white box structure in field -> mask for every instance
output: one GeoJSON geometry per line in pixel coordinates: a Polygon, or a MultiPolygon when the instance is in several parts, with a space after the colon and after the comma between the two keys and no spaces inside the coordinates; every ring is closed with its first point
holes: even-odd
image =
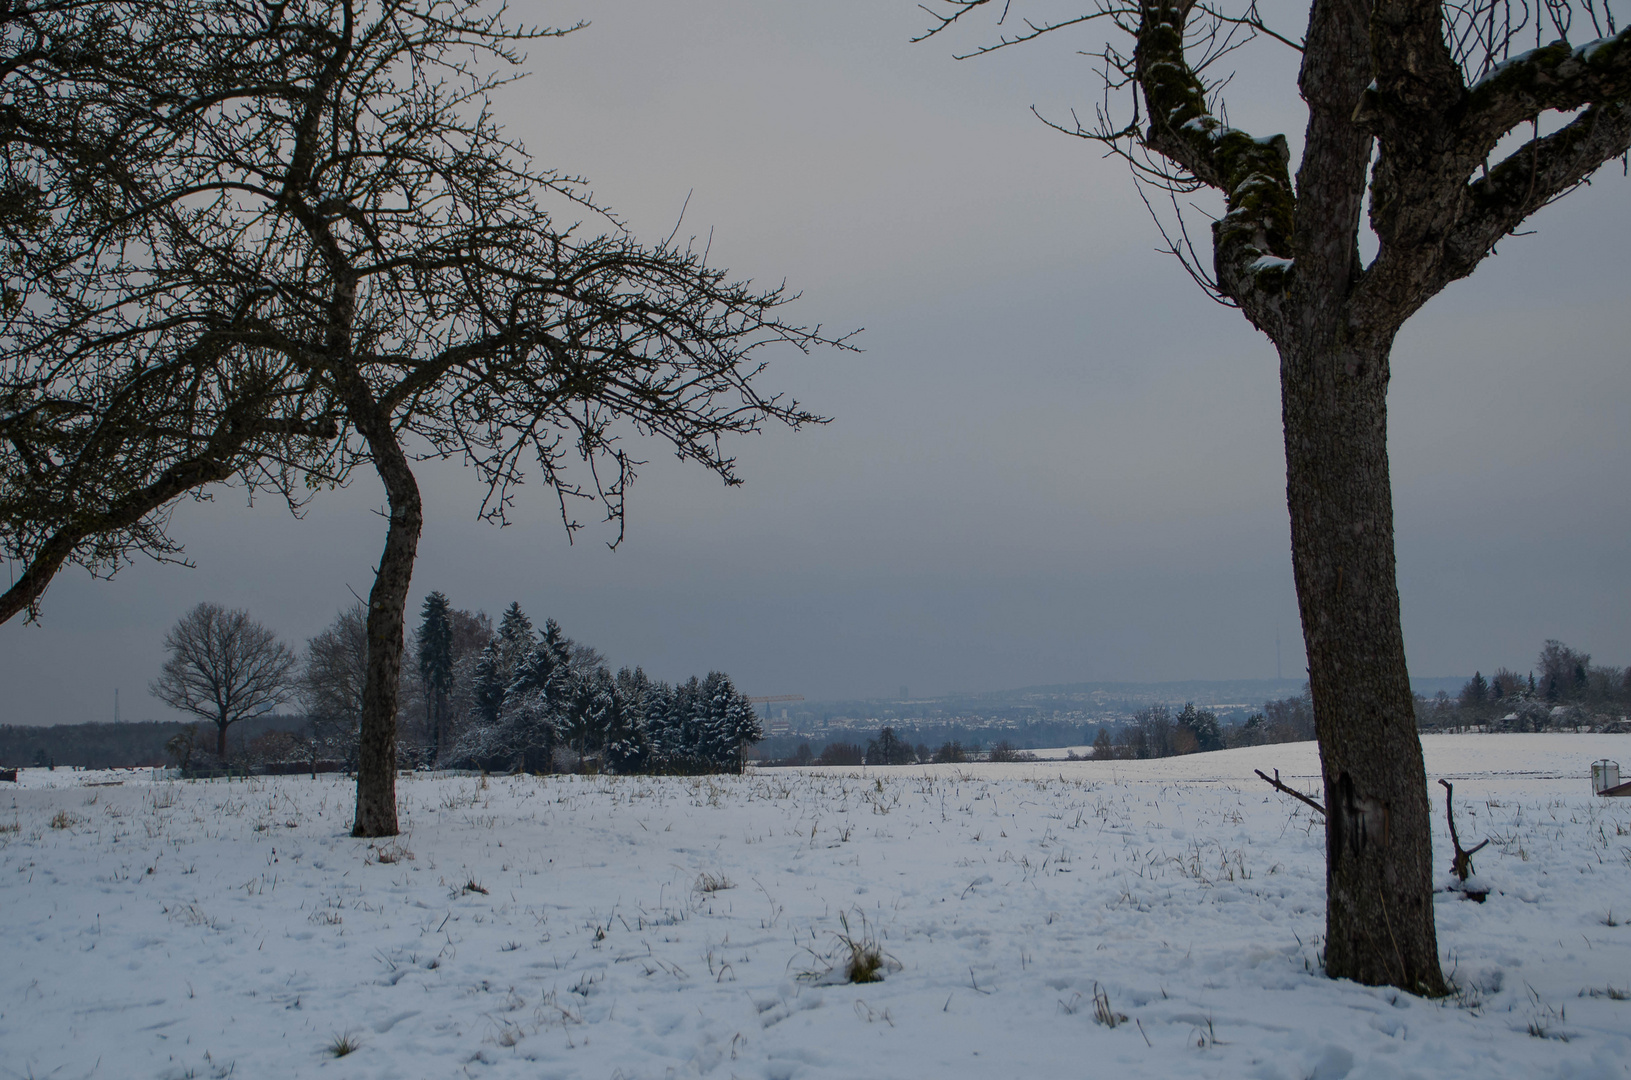
{"type": "Polygon", "coordinates": [[[1621,783],[1620,768],[1617,762],[1604,759],[1593,763],[1592,768],[1592,780],[1594,794],[1611,797],[1626,796],[1631,797],[1631,783],[1621,783]]]}

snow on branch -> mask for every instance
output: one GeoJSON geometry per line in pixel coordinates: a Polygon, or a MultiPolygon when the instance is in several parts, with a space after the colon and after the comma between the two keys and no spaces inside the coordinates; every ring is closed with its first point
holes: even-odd
{"type": "Polygon", "coordinates": [[[1462,129],[1470,153],[1487,154],[1510,130],[1548,110],[1567,111],[1624,100],[1631,91],[1631,27],[1616,35],[1573,46],[1563,39],[1516,56],[1499,64],[1470,87],[1462,129]]]}

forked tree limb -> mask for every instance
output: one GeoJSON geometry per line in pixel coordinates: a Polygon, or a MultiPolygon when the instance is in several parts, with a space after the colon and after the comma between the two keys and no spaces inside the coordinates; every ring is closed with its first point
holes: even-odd
{"type": "Polygon", "coordinates": [[[1463,848],[1459,839],[1453,815],[1452,799],[1453,795],[1453,786],[1448,780],[1440,779],[1439,783],[1446,788],[1446,812],[1450,835],[1455,852],[1452,864],[1452,871],[1460,881],[1465,882],[1473,871],[1471,856],[1485,847],[1490,841],[1486,839],[1470,850],[1463,848]]]}
{"type": "Polygon", "coordinates": [[[1274,778],[1270,777],[1260,770],[1254,770],[1258,776],[1277,790],[1294,797],[1305,803],[1323,815],[1327,813],[1324,806],[1312,798],[1283,783],[1279,778],[1279,773],[1276,768],[1274,778]]]}

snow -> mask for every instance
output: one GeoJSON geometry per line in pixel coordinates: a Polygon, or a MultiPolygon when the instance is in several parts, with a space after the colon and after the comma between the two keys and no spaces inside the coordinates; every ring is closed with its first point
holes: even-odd
{"type": "Polygon", "coordinates": [[[1603,757],[1631,762],[1631,735],[1464,735],[1423,739],[1430,778],[1451,777],[1462,843],[1493,842],[1474,858],[1483,905],[1450,890],[1442,789],[1433,783],[1440,947],[1459,994],[1440,1002],[1324,978],[1317,966],[1324,905],[1323,836],[1317,815],[1252,777],[1256,767],[1317,794],[1318,759],[1312,744],[1268,746],[1166,760],[762,771],[739,778],[403,776],[399,788],[406,833],[392,843],[349,838],[352,787],[338,777],[192,782],[153,780],[151,772],[26,771],[0,794],[0,1075],[46,1077],[720,1077],[789,1078],[1050,1076],[1307,1078],[1490,1077],[1622,1080],[1631,1075],[1631,1002],[1609,993],[1631,990],[1631,802],[1591,796],[1588,764],[1603,757]],[[883,981],[852,986],[831,971],[848,937],[875,940],[884,954],[883,981]],[[1095,1021],[1095,992],[1124,1024],[1095,1021]],[[347,1035],[358,1049],[337,1059],[329,1049],[347,1035]]]}

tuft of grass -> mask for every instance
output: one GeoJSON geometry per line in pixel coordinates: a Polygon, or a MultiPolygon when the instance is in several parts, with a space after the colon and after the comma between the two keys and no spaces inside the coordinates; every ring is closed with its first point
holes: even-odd
{"type": "Polygon", "coordinates": [[[376,849],[374,853],[374,859],[379,863],[388,865],[397,863],[401,861],[412,861],[415,857],[412,851],[408,850],[400,841],[394,841],[376,849]]]}
{"type": "Polygon", "coordinates": [[[1532,1005],[1531,1017],[1526,1029],[1530,1037],[1567,1042],[1571,1041],[1569,1035],[1554,1026],[1566,1022],[1566,1008],[1555,1008],[1544,1002],[1537,990],[1526,984],[1526,989],[1532,1005]]]}
{"type": "Polygon", "coordinates": [[[1615,917],[1611,908],[1601,921],[1603,925],[1610,927],[1616,927],[1621,924],[1615,917]]]}
{"type": "Polygon", "coordinates": [[[53,818],[50,823],[51,828],[61,830],[70,829],[79,821],[76,817],[65,810],[59,810],[53,818]]]}
{"type": "Polygon", "coordinates": [[[466,894],[475,893],[483,895],[489,895],[489,890],[478,883],[471,877],[461,889],[461,894],[466,894]]]}
{"type": "Polygon", "coordinates": [[[1112,1028],[1124,1023],[1129,1019],[1127,1015],[1114,1011],[1110,1004],[1107,993],[1096,981],[1093,988],[1093,998],[1095,1019],[1098,1024],[1112,1028]]]}
{"type": "Polygon", "coordinates": [[[730,889],[736,887],[723,872],[716,875],[705,871],[699,875],[693,887],[696,892],[707,894],[730,889]]]}
{"type": "Polygon", "coordinates": [[[0,823],[0,835],[15,833],[20,833],[20,822],[15,822],[11,823],[0,823]]]}
{"type": "Polygon", "coordinates": [[[355,1052],[359,1049],[361,1044],[350,1032],[343,1034],[336,1034],[325,1048],[325,1052],[335,1058],[342,1058],[355,1052]]]}
{"type": "Polygon", "coordinates": [[[813,981],[858,984],[882,981],[886,973],[902,970],[902,966],[898,960],[881,948],[863,914],[858,911],[860,931],[852,930],[846,913],[840,913],[841,930],[834,932],[834,945],[826,956],[815,954],[818,966],[800,973],[800,977],[813,981]]]}
{"type": "Polygon", "coordinates": [[[1586,988],[1581,991],[1580,997],[1604,998],[1619,1001],[1631,1000],[1631,991],[1620,989],[1609,985],[1604,988],[1586,988]]]}

